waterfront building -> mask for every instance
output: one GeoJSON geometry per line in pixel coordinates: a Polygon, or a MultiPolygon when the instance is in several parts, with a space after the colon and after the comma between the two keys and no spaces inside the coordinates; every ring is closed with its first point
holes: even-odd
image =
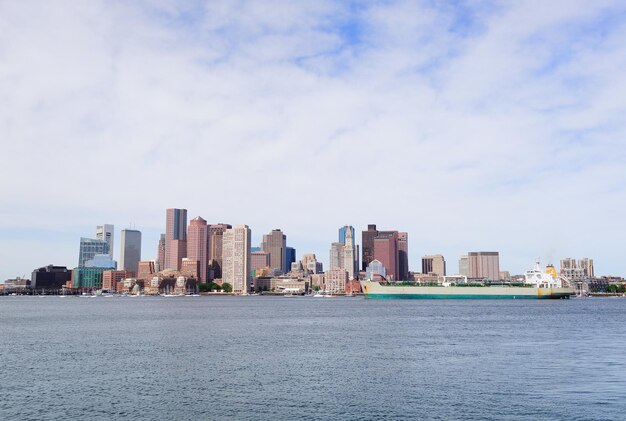
{"type": "Polygon", "coordinates": [[[255,291],[259,292],[266,291],[281,293],[303,294],[308,292],[309,288],[309,283],[296,277],[286,276],[277,276],[275,277],[260,277],[255,280],[255,291]]]}
{"type": "Polygon", "coordinates": [[[139,261],[138,266],[137,279],[142,280],[146,280],[151,279],[156,272],[155,263],[154,261],[139,261]]]}
{"type": "Polygon", "coordinates": [[[311,287],[313,288],[317,287],[318,290],[325,290],[325,274],[323,273],[319,273],[317,274],[313,274],[310,276],[311,282],[311,287]]]}
{"type": "Polygon", "coordinates": [[[156,263],[155,268],[157,272],[165,269],[165,242],[166,244],[165,238],[166,238],[165,234],[161,234],[160,237],[158,244],[157,259],[156,263]]]}
{"type": "Polygon", "coordinates": [[[233,228],[227,229],[223,234],[223,247],[222,256],[223,260],[222,277],[224,283],[229,283],[232,287],[233,293],[240,294],[248,294],[251,283],[251,273],[250,266],[251,254],[250,250],[251,246],[251,229],[246,225],[238,225],[233,228]]]}
{"type": "Polygon", "coordinates": [[[109,291],[117,291],[117,286],[121,281],[125,279],[134,277],[134,272],[130,271],[122,270],[105,270],[102,274],[102,289],[109,291]]]}
{"type": "Polygon", "coordinates": [[[499,280],[500,276],[499,263],[499,252],[468,252],[469,272],[469,278],[482,278],[490,280],[499,280]]]}
{"type": "Polygon", "coordinates": [[[263,235],[263,240],[261,244],[261,249],[270,254],[270,265],[271,269],[279,269],[283,274],[286,270],[286,263],[287,259],[286,255],[287,251],[286,240],[286,235],[279,229],[274,229],[269,234],[263,235]]]}
{"type": "Polygon", "coordinates": [[[208,255],[209,265],[209,270],[208,277],[210,280],[222,278],[222,269],[223,259],[222,255],[223,245],[223,235],[226,230],[233,227],[229,224],[219,223],[210,225],[208,229],[209,245],[209,251],[208,255]]]}
{"type": "Polygon", "coordinates": [[[199,216],[190,221],[187,233],[187,258],[198,261],[199,271],[196,278],[199,282],[204,283],[208,282],[208,245],[209,237],[207,221],[199,216]]]}
{"type": "Polygon", "coordinates": [[[593,260],[585,258],[578,261],[578,266],[575,259],[571,258],[565,258],[560,261],[560,275],[565,277],[572,281],[576,282],[583,281],[589,278],[593,275],[593,260]]]}
{"type": "Polygon", "coordinates": [[[438,255],[422,256],[422,267],[421,274],[433,274],[439,276],[446,276],[446,263],[443,255],[437,254],[438,255]]]}
{"type": "Polygon", "coordinates": [[[330,270],[325,273],[325,290],[330,293],[336,294],[337,293],[345,293],[346,288],[346,284],[349,280],[347,271],[343,269],[337,269],[335,270],[330,270]]]}
{"type": "Polygon", "coordinates": [[[97,239],[93,239],[81,237],[80,240],[79,255],[78,266],[84,266],[87,261],[92,259],[97,254],[109,254],[109,244],[104,240],[97,239]]]}
{"type": "Polygon", "coordinates": [[[354,243],[354,228],[350,226],[343,227],[344,233],[344,243],[342,248],[343,254],[343,269],[347,271],[349,280],[355,279],[355,277],[358,273],[358,253],[356,245],[354,243]]]}
{"type": "Polygon", "coordinates": [[[187,247],[187,209],[182,209],[171,208],[166,210],[165,266],[164,269],[168,269],[179,270],[183,258],[186,257],[187,247]]]}
{"type": "Polygon", "coordinates": [[[115,256],[113,251],[114,247],[114,225],[110,224],[104,224],[96,227],[96,239],[106,241],[109,247],[108,253],[112,259],[115,256]]]}
{"type": "Polygon", "coordinates": [[[362,269],[365,270],[371,261],[374,260],[374,239],[378,236],[378,232],[375,224],[369,224],[367,231],[362,231],[362,240],[361,244],[362,250],[362,269]]]}
{"type": "Polygon", "coordinates": [[[82,267],[78,266],[72,270],[72,287],[77,288],[102,289],[102,282],[103,272],[110,269],[109,268],[99,267],[82,267]]]}
{"type": "Polygon", "coordinates": [[[458,273],[459,275],[469,277],[470,272],[469,271],[469,257],[466,255],[459,257],[459,269],[458,273]]]}
{"type": "Polygon", "coordinates": [[[71,280],[71,270],[69,270],[64,266],[59,266],[50,265],[33,270],[31,277],[31,285],[33,289],[60,289],[67,281],[71,280]]]}
{"type": "Polygon", "coordinates": [[[399,278],[398,245],[398,231],[379,231],[377,236],[374,240],[374,258],[379,261],[385,266],[387,275],[392,280],[403,280],[399,278]]]}
{"type": "Polygon", "coordinates": [[[254,271],[261,269],[269,268],[270,262],[269,253],[262,251],[252,251],[251,254],[251,270],[254,271]]]}
{"type": "Polygon", "coordinates": [[[372,280],[376,280],[381,277],[386,279],[386,270],[384,265],[379,261],[375,259],[371,262],[366,269],[365,279],[372,280]]]}
{"type": "Polygon", "coordinates": [[[198,260],[189,258],[183,258],[181,262],[180,274],[187,278],[193,278],[198,281],[200,275],[201,269],[200,263],[198,260]]]}
{"type": "Polygon", "coordinates": [[[141,262],[141,246],[142,236],[139,230],[125,229],[121,231],[120,262],[120,268],[126,271],[130,271],[137,273],[139,260],[141,262]]]}
{"type": "Polygon", "coordinates": [[[397,246],[398,250],[398,280],[407,280],[409,275],[408,254],[408,232],[398,232],[397,246]]]}

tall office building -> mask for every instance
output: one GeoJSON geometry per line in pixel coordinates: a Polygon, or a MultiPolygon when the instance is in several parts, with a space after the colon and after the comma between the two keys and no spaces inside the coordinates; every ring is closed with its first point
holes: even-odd
{"type": "Polygon", "coordinates": [[[211,224],[208,229],[208,236],[209,240],[208,243],[209,251],[208,255],[209,263],[209,279],[222,279],[222,265],[223,261],[222,257],[223,241],[223,235],[226,230],[233,227],[229,224],[219,223],[217,224],[211,224]]]}
{"type": "Polygon", "coordinates": [[[329,264],[329,270],[333,270],[344,269],[344,243],[335,242],[331,244],[329,264]]]}
{"type": "Polygon", "coordinates": [[[458,274],[462,276],[466,276],[469,277],[469,257],[466,255],[459,257],[459,269],[458,274]]]}
{"type": "Polygon", "coordinates": [[[499,252],[468,252],[469,272],[469,278],[484,278],[490,280],[500,280],[499,259],[499,252]]]}
{"type": "Polygon", "coordinates": [[[187,209],[179,209],[171,208],[166,210],[166,224],[165,259],[165,269],[179,270],[181,264],[182,258],[186,257],[187,246],[186,242],[187,238],[186,234],[187,222],[187,209]]]}
{"type": "Polygon", "coordinates": [[[399,272],[398,251],[398,231],[379,231],[377,236],[374,240],[374,258],[379,261],[385,266],[387,275],[389,276],[394,280],[402,280],[400,270],[399,272]]]}
{"type": "Polygon", "coordinates": [[[107,241],[100,239],[93,239],[81,237],[80,240],[79,252],[79,256],[78,267],[84,267],[87,261],[92,260],[96,255],[103,254],[109,254],[109,244],[107,241]]]}
{"type": "Polygon", "coordinates": [[[269,253],[262,251],[252,251],[251,254],[251,260],[250,267],[252,271],[255,271],[261,269],[269,268],[270,262],[269,253]]]}
{"type": "Polygon", "coordinates": [[[367,231],[362,231],[362,241],[361,245],[362,249],[362,269],[365,270],[371,261],[374,260],[374,240],[377,236],[378,232],[375,224],[369,224],[367,231]]]}
{"type": "Polygon", "coordinates": [[[285,266],[285,272],[291,271],[291,267],[292,263],[296,262],[296,249],[292,247],[287,246],[285,256],[286,254],[284,268],[285,266]]]}
{"type": "Polygon", "coordinates": [[[165,242],[166,244],[165,238],[165,234],[161,234],[160,237],[158,244],[158,248],[157,255],[158,257],[156,263],[155,268],[157,272],[161,271],[165,269],[165,242]]]}
{"type": "Polygon", "coordinates": [[[110,224],[104,224],[96,227],[96,239],[106,241],[109,246],[109,251],[108,253],[112,259],[113,258],[114,238],[114,225],[110,224]]]}
{"type": "Polygon", "coordinates": [[[408,233],[404,232],[398,232],[398,238],[397,242],[398,248],[398,280],[407,280],[409,275],[408,254],[408,233]]]}
{"type": "Polygon", "coordinates": [[[422,257],[422,269],[421,273],[426,274],[434,274],[438,276],[446,276],[446,263],[443,255],[431,255],[422,257]]]}
{"type": "Polygon", "coordinates": [[[285,264],[286,262],[286,237],[280,229],[274,229],[269,234],[263,235],[263,240],[261,244],[262,250],[270,254],[270,269],[278,269],[285,274],[286,270],[285,264]]]}
{"type": "Polygon", "coordinates": [[[125,229],[121,231],[120,270],[127,271],[133,272],[136,276],[138,269],[138,264],[141,259],[141,246],[142,236],[139,230],[125,229]]]}
{"type": "Polygon", "coordinates": [[[246,225],[238,225],[233,228],[227,229],[223,234],[223,246],[222,257],[223,261],[222,276],[223,282],[231,285],[235,294],[247,294],[250,288],[251,282],[251,272],[250,268],[251,252],[251,229],[246,225]]]}
{"type": "Polygon", "coordinates": [[[343,266],[344,270],[348,273],[348,280],[352,280],[358,277],[358,254],[357,249],[354,243],[354,228],[350,226],[345,226],[347,227],[343,227],[345,236],[344,239],[345,243],[343,245],[343,266]]]}
{"type": "Polygon", "coordinates": [[[198,281],[202,283],[206,283],[208,279],[207,273],[208,271],[208,240],[209,242],[207,221],[198,216],[190,221],[187,232],[187,258],[199,261],[199,268],[198,281]]]}

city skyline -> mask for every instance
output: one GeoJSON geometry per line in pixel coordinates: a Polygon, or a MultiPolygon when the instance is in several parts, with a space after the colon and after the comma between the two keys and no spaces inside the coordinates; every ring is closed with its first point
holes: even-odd
{"type": "Polygon", "coordinates": [[[0,135],[2,150],[0,157],[0,280],[26,275],[36,267],[74,264],[77,237],[92,238],[94,227],[105,222],[115,226],[113,258],[119,261],[120,228],[136,226],[142,233],[144,259],[153,256],[163,227],[163,209],[182,206],[211,223],[247,224],[252,230],[252,244],[260,244],[260,236],[279,226],[299,255],[314,252],[327,268],[328,245],[337,238],[337,228],[348,224],[360,231],[373,222],[382,230],[395,229],[410,234],[409,267],[415,271],[424,255],[443,254],[452,273],[460,256],[474,250],[499,250],[501,269],[520,274],[538,258],[555,266],[564,257],[593,257],[596,275],[626,275],[620,234],[626,230],[621,211],[626,205],[625,102],[626,26],[620,18],[626,10],[624,2],[476,3],[443,5],[431,2],[346,3],[322,2],[280,4],[281,14],[250,1],[235,5],[193,2],[182,4],[116,3],[103,8],[84,1],[65,8],[56,3],[5,2],[0,5],[0,22],[6,42],[0,45],[5,66],[0,81],[0,135]],[[87,162],[91,168],[111,169],[102,181],[82,169],[87,162]]]}

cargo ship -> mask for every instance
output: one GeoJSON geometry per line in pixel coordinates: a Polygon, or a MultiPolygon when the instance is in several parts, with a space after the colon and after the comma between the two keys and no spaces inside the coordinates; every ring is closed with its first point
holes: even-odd
{"type": "Polygon", "coordinates": [[[457,282],[448,282],[445,276],[442,284],[432,285],[424,285],[417,283],[402,282],[390,283],[369,280],[361,281],[361,287],[366,298],[393,299],[553,299],[568,298],[575,294],[575,290],[566,278],[553,276],[541,271],[538,262],[535,268],[525,272],[523,283],[493,282],[468,283],[467,278],[456,278],[457,282]]]}

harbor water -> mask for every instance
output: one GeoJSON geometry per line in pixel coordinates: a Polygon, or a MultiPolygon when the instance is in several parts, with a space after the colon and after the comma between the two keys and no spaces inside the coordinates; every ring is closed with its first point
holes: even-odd
{"type": "Polygon", "coordinates": [[[367,300],[362,298],[248,297],[139,297],[135,298],[27,297],[0,297],[0,420],[56,420],[83,419],[176,420],[180,419],[307,420],[495,419],[518,420],[622,420],[626,411],[626,299],[516,300],[367,300]]]}

